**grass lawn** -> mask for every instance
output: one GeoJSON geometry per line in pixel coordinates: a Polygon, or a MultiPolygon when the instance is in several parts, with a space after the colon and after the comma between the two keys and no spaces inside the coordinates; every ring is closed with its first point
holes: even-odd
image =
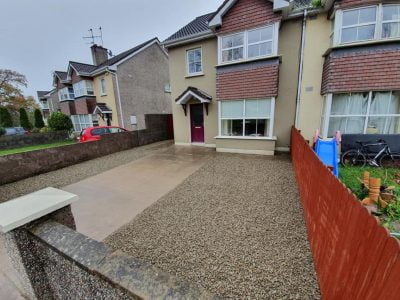
{"type": "Polygon", "coordinates": [[[48,144],[37,145],[24,147],[16,148],[14,149],[0,150],[0,156],[11,155],[9,154],[14,154],[31,151],[44,149],[51,148],[68,145],[76,143],[76,141],[74,140],[67,140],[65,141],[48,144]]]}
{"type": "Polygon", "coordinates": [[[371,177],[381,178],[383,185],[390,186],[396,186],[395,192],[399,198],[400,196],[400,185],[396,184],[394,180],[396,174],[400,173],[400,169],[396,168],[388,168],[366,167],[341,167],[339,172],[340,178],[345,185],[360,199],[364,199],[366,195],[362,188],[360,183],[359,178],[362,179],[364,171],[369,171],[371,177]]]}

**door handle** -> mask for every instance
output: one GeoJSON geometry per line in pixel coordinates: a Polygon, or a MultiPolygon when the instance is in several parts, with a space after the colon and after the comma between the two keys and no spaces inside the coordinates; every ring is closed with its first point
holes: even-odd
{"type": "Polygon", "coordinates": [[[203,127],[199,126],[195,126],[195,129],[201,129],[203,127]]]}

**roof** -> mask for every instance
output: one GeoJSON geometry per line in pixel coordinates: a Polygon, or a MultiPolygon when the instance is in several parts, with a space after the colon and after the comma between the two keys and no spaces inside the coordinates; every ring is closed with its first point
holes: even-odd
{"type": "Polygon", "coordinates": [[[39,99],[44,97],[49,93],[51,92],[49,91],[37,91],[37,95],[39,99]]]}
{"type": "Polygon", "coordinates": [[[61,80],[67,80],[67,72],[61,71],[55,71],[54,74],[61,80]]]}
{"type": "Polygon", "coordinates": [[[155,37],[141,44],[134,47],[115,56],[109,59],[103,63],[96,67],[98,68],[95,69],[99,69],[105,66],[108,66],[113,65],[118,62],[132,54],[139,50],[148,44],[149,44],[155,41],[158,41],[158,39],[159,38],[155,37]]]}
{"type": "Polygon", "coordinates": [[[210,103],[212,99],[212,97],[205,92],[197,88],[189,86],[179,97],[175,100],[176,104],[186,104],[190,99],[195,98],[198,100],[202,103],[210,103]]]}
{"type": "Polygon", "coordinates": [[[195,35],[203,33],[211,32],[210,27],[209,29],[208,23],[209,19],[214,15],[214,12],[213,12],[198,17],[169,37],[162,43],[166,43],[175,40],[182,39],[195,35]]]}
{"type": "MultiPolygon", "coordinates": [[[[225,0],[215,12],[209,13],[198,17],[183,27],[166,39],[163,43],[167,44],[174,41],[189,39],[195,36],[212,32],[209,25],[209,21],[215,17],[226,5],[231,0],[225,0]]],[[[296,10],[308,7],[310,7],[312,0],[292,0],[291,3],[292,10],[296,10]]]]}
{"type": "Polygon", "coordinates": [[[88,74],[92,72],[97,69],[97,66],[90,64],[81,63],[72,61],[70,61],[70,65],[79,73],[84,73],[88,74]]]}
{"type": "Polygon", "coordinates": [[[97,103],[97,105],[94,111],[94,113],[98,112],[102,114],[107,113],[112,113],[112,109],[111,109],[104,103],[97,103]]]}

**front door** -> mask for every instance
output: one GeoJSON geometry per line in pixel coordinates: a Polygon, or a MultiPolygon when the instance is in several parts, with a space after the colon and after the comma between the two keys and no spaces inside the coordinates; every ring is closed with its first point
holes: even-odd
{"type": "Polygon", "coordinates": [[[191,138],[192,142],[197,143],[204,143],[204,117],[203,104],[191,104],[190,106],[191,128],[191,138]]]}

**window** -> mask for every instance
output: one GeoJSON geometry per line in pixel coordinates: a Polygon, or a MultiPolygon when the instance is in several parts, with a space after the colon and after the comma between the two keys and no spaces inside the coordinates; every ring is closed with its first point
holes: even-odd
{"type": "Polygon", "coordinates": [[[257,57],[271,55],[273,51],[273,26],[269,26],[264,28],[255,30],[249,31],[248,36],[248,58],[252,58],[257,57]]]}
{"type": "Polygon", "coordinates": [[[73,84],[73,88],[75,96],[75,98],[81,97],[84,96],[90,96],[94,95],[93,86],[92,82],[87,80],[83,80],[73,84]]]}
{"type": "Polygon", "coordinates": [[[219,37],[219,47],[220,51],[219,58],[219,63],[228,63],[248,59],[252,59],[260,57],[265,57],[277,54],[278,33],[276,32],[279,28],[278,23],[264,27],[251,30],[226,36],[219,37]]]}
{"type": "Polygon", "coordinates": [[[386,39],[393,38],[400,38],[400,5],[387,4],[389,5],[378,4],[374,6],[345,10],[338,10],[336,14],[334,36],[334,44],[341,44],[365,41],[386,39]]]}
{"type": "Polygon", "coordinates": [[[374,39],[375,35],[376,22],[377,10],[377,6],[357,9],[348,10],[343,12],[342,29],[341,38],[341,42],[344,43],[359,41],[368,40],[374,39]]]}
{"type": "Polygon", "coordinates": [[[73,87],[67,87],[60,89],[58,92],[59,97],[59,101],[72,100],[75,98],[74,91],[73,87]]]}
{"type": "Polygon", "coordinates": [[[383,8],[382,32],[382,38],[391,38],[400,37],[400,5],[384,5],[383,8]]]}
{"type": "Polygon", "coordinates": [[[227,62],[239,60],[244,58],[244,33],[240,33],[238,34],[237,34],[225,37],[222,37],[222,62],[227,62]]]}
{"type": "Polygon", "coordinates": [[[262,100],[245,100],[223,101],[220,102],[220,125],[221,129],[220,136],[245,137],[272,137],[272,123],[274,99],[264,99],[262,100]]]}
{"type": "Polygon", "coordinates": [[[71,120],[73,124],[74,130],[76,132],[80,132],[84,129],[93,126],[92,115],[71,115],[71,120]]]}
{"type": "Polygon", "coordinates": [[[100,80],[101,95],[106,95],[106,85],[105,80],[104,78],[100,80]]]}
{"type": "Polygon", "coordinates": [[[190,75],[202,74],[203,71],[202,66],[202,49],[200,48],[195,48],[197,49],[188,50],[187,53],[187,74],[190,75]]]}
{"type": "Polygon", "coordinates": [[[344,134],[393,134],[400,133],[400,92],[368,92],[364,93],[340,94],[326,97],[326,104],[327,110],[323,119],[329,123],[325,125],[325,137],[333,137],[338,130],[344,134]]]}

